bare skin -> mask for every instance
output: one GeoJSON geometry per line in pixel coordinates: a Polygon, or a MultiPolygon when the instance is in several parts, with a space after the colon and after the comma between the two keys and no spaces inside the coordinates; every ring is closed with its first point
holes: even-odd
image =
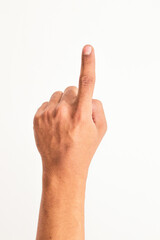
{"type": "Polygon", "coordinates": [[[64,92],[58,91],[54,92],[49,101],[43,103],[34,116],[33,125],[35,139],[37,147],[42,159],[43,172],[41,205],[40,208],[38,226],[36,240],[85,240],[84,221],[84,212],[85,192],[86,182],[89,166],[93,156],[96,150],[107,130],[107,124],[102,103],[96,99],[92,99],[95,82],[95,57],[94,48],[90,45],[84,45],[82,52],[82,61],[78,88],[74,86],[67,87],[64,92]],[[91,48],[91,53],[88,52],[91,48]]]}

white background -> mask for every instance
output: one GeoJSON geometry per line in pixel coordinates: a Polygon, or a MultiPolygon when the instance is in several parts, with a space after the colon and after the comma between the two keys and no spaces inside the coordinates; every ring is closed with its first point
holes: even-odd
{"type": "Polygon", "coordinates": [[[96,83],[93,97],[100,99],[103,103],[108,125],[108,130],[99,147],[92,161],[87,182],[85,211],[85,222],[86,240],[108,239],[113,240],[160,240],[160,96],[160,0],[154,0],[67,0],[42,0],[0,0],[0,155],[0,239],[7,240],[26,240],[35,239],[41,193],[41,176],[42,172],[41,159],[35,145],[32,126],[33,117],[37,109],[44,101],[48,101],[54,91],[63,90],[68,86],[73,85],[78,86],[78,79],[80,71],[81,51],[84,44],[90,44],[94,46],[96,57],[96,83]]]}

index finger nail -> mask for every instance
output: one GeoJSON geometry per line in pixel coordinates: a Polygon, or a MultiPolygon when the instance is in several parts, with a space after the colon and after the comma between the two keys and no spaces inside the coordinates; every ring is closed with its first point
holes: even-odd
{"type": "Polygon", "coordinates": [[[83,55],[90,55],[90,54],[92,50],[91,46],[88,46],[88,45],[84,47],[83,51],[83,55]]]}

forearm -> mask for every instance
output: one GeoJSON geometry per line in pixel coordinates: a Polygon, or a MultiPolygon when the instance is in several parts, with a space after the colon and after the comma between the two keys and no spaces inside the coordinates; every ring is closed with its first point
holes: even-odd
{"type": "Polygon", "coordinates": [[[58,240],[84,240],[84,212],[85,190],[85,184],[86,186],[85,180],[64,178],[60,178],[48,176],[43,175],[42,186],[42,193],[41,202],[38,225],[37,236],[36,240],[53,240],[51,239],[58,240]]]}

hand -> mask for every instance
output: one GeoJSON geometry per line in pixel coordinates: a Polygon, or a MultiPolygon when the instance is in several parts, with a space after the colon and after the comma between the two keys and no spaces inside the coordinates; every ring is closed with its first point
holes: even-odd
{"type": "Polygon", "coordinates": [[[58,91],[54,92],[49,101],[43,103],[36,113],[34,117],[33,125],[36,144],[39,152],[42,158],[43,172],[44,173],[50,176],[65,177],[73,179],[77,178],[86,179],[90,162],[107,129],[107,123],[106,121],[102,103],[98,100],[92,98],[95,82],[95,59],[94,48],[90,45],[85,45],[82,52],[82,60],[79,81],[79,87],[71,86],[66,88],[64,92],[58,91]],[[91,53],[88,52],[91,48],[91,53]]]}

